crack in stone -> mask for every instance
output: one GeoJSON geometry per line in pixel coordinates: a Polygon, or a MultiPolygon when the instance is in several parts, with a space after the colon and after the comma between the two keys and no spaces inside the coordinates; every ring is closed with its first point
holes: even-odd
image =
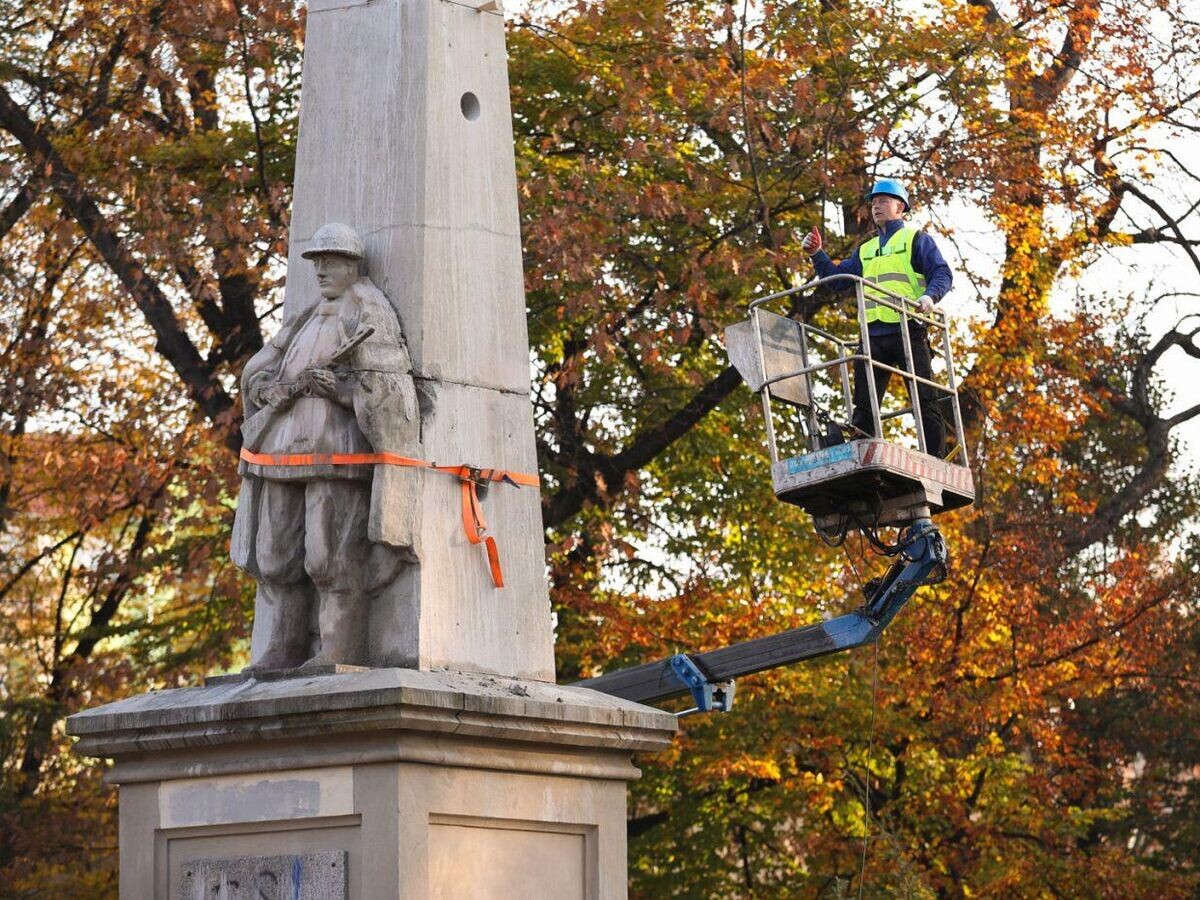
{"type": "Polygon", "coordinates": [[[477,383],[447,378],[424,375],[412,374],[415,381],[431,384],[448,384],[484,390],[526,398],[530,398],[530,391],[524,391],[477,383]]]}

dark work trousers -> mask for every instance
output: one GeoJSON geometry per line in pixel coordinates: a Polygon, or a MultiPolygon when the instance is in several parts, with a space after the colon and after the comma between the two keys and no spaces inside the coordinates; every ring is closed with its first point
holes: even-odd
{"type": "MultiPolygon", "coordinates": [[[[920,384],[918,390],[927,453],[942,458],[945,453],[945,424],[936,402],[941,394],[930,386],[920,384]]],[[[869,435],[874,435],[874,425],[871,410],[869,389],[865,377],[865,362],[860,360],[854,363],[854,377],[852,425],[869,435]]],[[[870,336],[871,354],[873,359],[908,372],[901,332],[897,332],[870,336]]],[[[931,351],[926,329],[910,324],[910,338],[914,371],[917,376],[932,380],[931,351]]],[[[892,372],[873,367],[877,401],[882,405],[892,372]]],[[[911,384],[905,379],[905,387],[911,384]]]]}

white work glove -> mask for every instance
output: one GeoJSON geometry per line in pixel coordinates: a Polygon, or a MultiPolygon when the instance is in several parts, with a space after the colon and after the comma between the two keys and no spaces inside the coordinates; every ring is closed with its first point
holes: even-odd
{"type": "Polygon", "coordinates": [[[823,241],[819,230],[814,226],[810,232],[804,236],[801,242],[801,247],[804,252],[810,256],[814,255],[822,249],[823,245],[823,241]]]}
{"type": "Polygon", "coordinates": [[[932,312],[934,305],[934,300],[927,295],[922,295],[916,302],[917,307],[920,312],[926,314],[932,312]]]}

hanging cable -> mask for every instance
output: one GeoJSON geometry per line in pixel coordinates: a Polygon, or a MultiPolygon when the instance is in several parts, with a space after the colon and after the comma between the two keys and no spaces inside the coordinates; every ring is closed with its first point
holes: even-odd
{"type": "MultiPolygon", "coordinates": [[[[863,892],[869,841],[871,828],[870,807],[870,780],[876,717],[879,635],[873,643],[873,656],[871,686],[871,710],[863,785],[864,819],[864,830],[862,854],[860,868],[860,884],[858,894],[860,900],[863,892]]],[[[866,588],[848,547],[843,546],[846,557],[861,592],[869,600],[866,588]]],[[[860,554],[862,538],[860,533],[860,554]]]]}
{"type": "MultiPolygon", "coordinates": [[[[844,542],[842,545],[848,562],[859,588],[860,592],[865,595],[866,591],[865,584],[851,555],[848,547],[844,547],[844,542]]],[[[843,543],[846,536],[846,531],[843,529],[842,536],[843,543]]],[[[861,545],[861,532],[860,535],[860,553],[862,552],[861,545]]]]}
{"type": "Polygon", "coordinates": [[[836,547],[843,546],[847,536],[850,523],[849,517],[843,516],[839,517],[838,525],[828,534],[823,527],[817,527],[815,530],[820,540],[826,545],[832,547],[836,547]]]}
{"type": "Polygon", "coordinates": [[[861,900],[865,884],[865,877],[871,828],[870,791],[871,760],[873,751],[873,743],[875,732],[879,644],[878,636],[873,644],[873,651],[870,725],[865,766],[864,789],[864,831],[858,897],[861,900]]]}
{"type": "Polygon", "coordinates": [[[743,127],[745,133],[746,149],[755,196],[758,202],[763,234],[769,247],[774,250],[774,242],[771,234],[770,221],[770,208],[765,199],[762,191],[754,149],[752,133],[748,110],[745,47],[745,38],[747,29],[749,0],[744,0],[739,35],[740,77],[740,87],[743,127]]]}

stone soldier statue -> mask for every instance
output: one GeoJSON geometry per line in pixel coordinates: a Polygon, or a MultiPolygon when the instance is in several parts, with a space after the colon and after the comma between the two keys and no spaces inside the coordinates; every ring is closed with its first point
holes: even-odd
{"type": "Polygon", "coordinates": [[[247,671],[364,662],[370,597],[404,565],[414,563],[412,506],[416,501],[417,470],[375,464],[371,458],[379,453],[418,456],[419,414],[406,340],[394,308],[378,288],[358,271],[364,254],[362,238],[349,226],[328,223],[318,230],[303,257],[313,261],[322,301],[292,320],[247,364],[242,377],[245,418],[241,469],[243,480],[232,540],[232,558],[258,581],[251,664],[247,671]]]}

